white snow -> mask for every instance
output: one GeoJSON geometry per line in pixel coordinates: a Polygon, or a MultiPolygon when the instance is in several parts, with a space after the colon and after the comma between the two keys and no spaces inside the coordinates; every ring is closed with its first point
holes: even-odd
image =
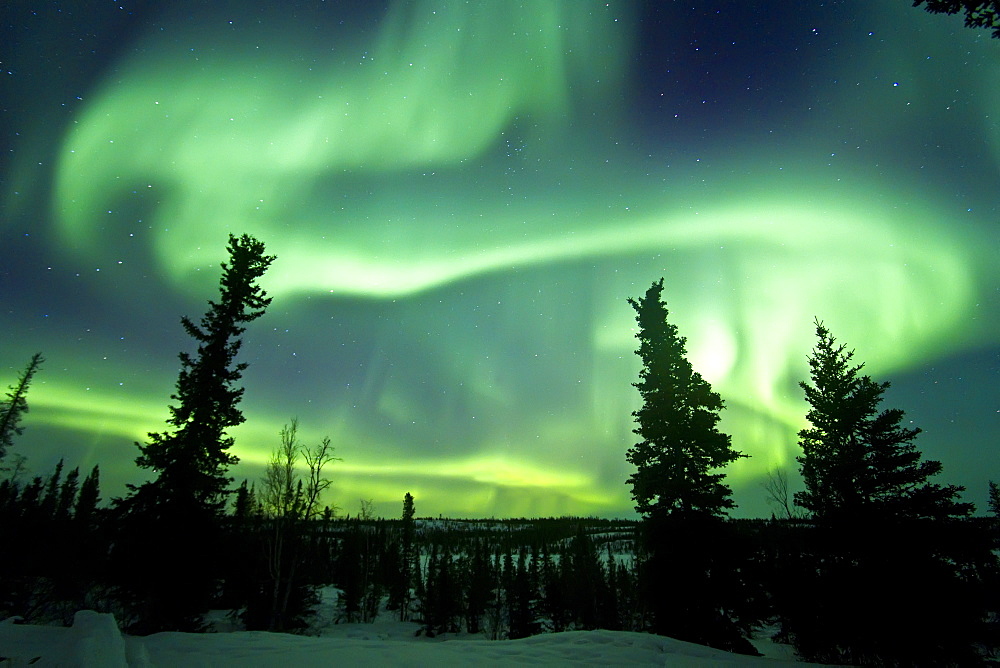
{"type": "Polygon", "coordinates": [[[69,628],[25,625],[14,624],[16,617],[0,622],[0,657],[12,666],[88,666],[112,668],[126,668],[130,665],[126,658],[125,641],[112,615],[80,610],[75,614],[73,626],[69,628]],[[30,662],[37,657],[42,657],[34,663],[30,662]]]}
{"type": "Polygon", "coordinates": [[[205,634],[159,633],[144,637],[122,636],[112,615],[80,611],[70,628],[19,625],[10,620],[0,623],[0,658],[0,666],[49,666],[109,668],[229,667],[246,666],[279,668],[342,665],[403,666],[409,667],[554,665],[565,666],[781,666],[782,660],[742,656],[660,636],[634,632],[578,631],[543,635],[512,641],[491,641],[469,636],[430,639],[413,635],[417,625],[408,623],[330,625],[320,637],[261,632],[209,633],[205,634]]]}

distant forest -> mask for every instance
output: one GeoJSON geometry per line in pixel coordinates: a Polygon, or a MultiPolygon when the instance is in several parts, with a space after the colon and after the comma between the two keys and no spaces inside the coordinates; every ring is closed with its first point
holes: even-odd
{"type": "Polygon", "coordinates": [[[748,639],[764,629],[807,661],[857,665],[989,665],[1000,645],[1000,488],[990,482],[990,517],[973,517],[973,505],[959,501],[962,488],[933,481],[943,472],[940,462],[924,460],[902,410],[880,406],[889,383],[874,381],[818,318],[809,378],[799,383],[809,406],[797,459],[804,489],[792,495],[785,473],[772,472],[764,486],[776,513],[769,519],[737,520],[724,468],[744,455],[718,427],[724,400],[687,361],[686,340],[670,321],[661,278],[630,304],[636,312],[641,406],[633,414],[637,442],[622,453],[636,469],[628,480],[640,521],[577,518],[461,520],[418,518],[416,498],[405,493],[396,519],[374,518],[368,502],[352,517],[323,501],[336,451],[329,438],[309,447],[298,440],[296,420],[285,426],[262,479],[237,483],[227,472],[237,462],[227,430],[242,423],[240,378],[247,364],[237,361],[244,331],[272,302],[257,283],[272,262],[262,242],[248,235],[230,236],[217,297],[200,320],[181,319],[198,350],[180,353],[181,367],[164,429],[138,444],[137,466],[151,471],[150,480],[102,504],[99,468],[66,471],[61,461],[49,475],[29,475],[27,458],[14,450],[27,411],[30,383],[45,361],[40,353],[30,360],[0,405],[0,620],[15,616],[32,623],[70,623],[77,609],[111,612],[129,634],[213,630],[208,611],[227,610],[231,623],[248,630],[308,633],[329,624],[370,622],[392,616],[428,636],[463,633],[498,640],[569,630],[600,629],[652,632],[748,655],[758,653],[748,639]]]}

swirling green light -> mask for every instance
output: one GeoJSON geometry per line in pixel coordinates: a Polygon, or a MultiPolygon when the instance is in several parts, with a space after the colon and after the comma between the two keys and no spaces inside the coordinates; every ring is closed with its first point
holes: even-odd
{"type": "MultiPolygon", "coordinates": [[[[433,441],[409,451],[400,423],[436,422],[445,441],[466,417],[433,418],[418,389],[398,382],[374,389],[373,417],[343,416],[336,408],[315,415],[332,421],[354,447],[341,469],[343,493],[399,499],[408,480],[423,480],[434,495],[455,494],[427,510],[448,513],[543,514],[567,511],[574,502],[591,512],[618,512],[628,507],[623,454],[631,439],[633,322],[624,300],[666,276],[668,305],[687,339],[693,364],[715,385],[730,406],[723,425],[753,458],[733,465],[733,480],[746,481],[788,458],[804,413],[795,385],[813,342],[810,324],[815,315],[885,372],[938,352],[964,335],[962,321],[976,298],[978,252],[947,224],[949,213],[904,184],[859,163],[834,180],[808,147],[779,153],[750,148],[727,164],[715,164],[710,181],[676,178],[667,170],[668,152],[643,175],[629,163],[636,157],[597,138],[618,120],[633,25],[625,5],[535,0],[512,12],[502,4],[395,3],[371,43],[339,34],[333,52],[306,65],[252,53],[238,42],[196,56],[171,50],[153,36],[142,44],[149,55],[127,59],[81,113],[65,140],[57,173],[54,208],[66,243],[97,257],[129,230],[106,229],[102,221],[109,211],[126,208],[153,231],[152,242],[161,270],[180,290],[205,295],[214,275],[224,231],[247,231],[264,239],[279,259],[265,283],[278,304],[324,296],[365,300],[375,308],[395,299],[413,319],[427,313],[430,295],[454,300],[466,284],[494,279],[500,287],[521,272],[543,273],[548,266],[586,274],[589,267],[615,268],[591,282],[580,300],[559,295],[546,306],[554,318],[572,321],[580,308],[591,313],[576,362],[584,391],[562,388],[553,404],[564,410],[528,405],[520,397],[527,374],[503,381],[506,364],[522,364],[519,354],[508,350],[473,365],[455,352],[474,348],[481,340],[429,324],[442,343],[416,343],[441,362],[432,381],[462,394],[479,415],[494,415],[493,424],[477,428],[461,456],[432,458],[423,454],[433,441]],[[393,424],[376,437],[365,432],[376,416],[393,424]]],[[[256,407],[256,427],[241,431],[241,454],[248,464],[261,463],[282,421],[256,407]]],[[[49,420],[88,429],[86,407],[50,412],[49,420]]],[[[546,361],[538,376],[577,372],[546,361]]],[[[295,53],[296,44],[272,39],[267,48],[295,53]]],[[[60,393],[53,407],[74,407],[75,398],[60,393]]],[[[555,327],[546,341],[558,349],[563,334],[555,327]]],[[[515,299],[516,321],[533,305],[515,299]]],[[[501,325],[500,336],[513,336],[517,323],[501,325]]]]}

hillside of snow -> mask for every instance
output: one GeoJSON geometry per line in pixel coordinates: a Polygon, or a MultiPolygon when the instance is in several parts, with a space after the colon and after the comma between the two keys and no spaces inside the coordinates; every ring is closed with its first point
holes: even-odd
{"type": "Polygon", "coordinates": [[[406,666],[410,667],[551,665],[568,666],[777,666],[789,664],[781,659],[748,657],[664,637],[636,632],[580,631],[541,635],[517,640],[490,641],[472,637],[431,639],[414,636],[415,623],[354,624],[330,626],[321,637],[261,632],[205,633],[160,633],[140,638],[121,635],[113,616],[89,611],[78,612],[71,628],[15,624],[13,619],[0,623],[0,666],[45,666],[109,668],[234,667],[276,668],[345,665],[406,666]]]}

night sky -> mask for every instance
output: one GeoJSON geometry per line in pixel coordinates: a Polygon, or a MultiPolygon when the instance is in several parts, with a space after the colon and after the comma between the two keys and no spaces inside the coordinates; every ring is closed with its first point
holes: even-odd
{"type": "Polygon", "coordinates": [[[902,0],[821,2],[591,2],[584,0],[353,2],[45,2],[13,0],[3,10],[0,110],[0,388],[13,383],[34,351],[45,355],[15,447],[36,473],[48,473],[61,455],[70,467],[100,464],[105,498],[144,478],[133,442],[164,428],[182,350],[194,352],[179,317],[199,318],[216,295],[228,232],[255,234],[277,258],[261,284],[275,300],[244,336],[246,424],[235,430],[236,478],[258,478],[283,424],[296,416],[306,444],[329,435],[338,449],[329,501],[354,514],[364,497],[383,515],[399,516],[405,491],[415,495],[418,515],[476,516],[633,515],[625,457],[638,400],[634,311],[626,303],[658,279],[693,364],[728,402],[721,427],[750,458],[728,469],[740,515],[770,515],[759,481],[769,467],[795,468],[796,436],[807,412],[800,388],[819,316],[876,379],[894,383],[885,402],[924,430],[916,445],[945,466],[940,482],[966,485],[968,500],[984,504],[987,480],[1000,477],[1000,40],[902,0]]]}

